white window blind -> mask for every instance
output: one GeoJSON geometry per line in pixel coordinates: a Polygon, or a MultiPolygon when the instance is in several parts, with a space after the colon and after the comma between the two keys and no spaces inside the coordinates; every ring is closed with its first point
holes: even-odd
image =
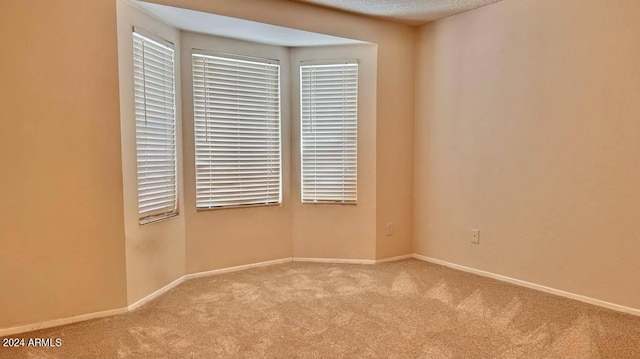
{"type": "Polygon", "coordinates": [[[174,77],[174,52],[171,44],[142,34],[134,29],[133,36],[134,93],[135,99],[136,142],[137,161],[138,207],[140,225],[177,214],[177,192],[176,127],[174,77]]]}
{"type": "Polygon", "coordinates": [[[193,51],[193,81],[196,175],[196,206],[200,209],[281,203],[281,149],[280,126],[280,65],[275,61],[216,55],[193,51]]]}
{"type": "Polygon", "coordinates": [[[337,203],[352,204],[357,202],[357,115],[358,93],[358,63],[342,63],[336,64],[324,64],[300,65],[301,136],[302,203],[337,203]]]}

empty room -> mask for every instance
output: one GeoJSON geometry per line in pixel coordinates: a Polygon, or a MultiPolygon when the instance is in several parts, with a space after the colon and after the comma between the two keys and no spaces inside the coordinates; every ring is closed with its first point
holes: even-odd
{"type": "Polygon", "coordinates": [[[640,20],[639,0],[0,0],[0,122],[0,342],[1,358],[640,358],[640,20]]]}

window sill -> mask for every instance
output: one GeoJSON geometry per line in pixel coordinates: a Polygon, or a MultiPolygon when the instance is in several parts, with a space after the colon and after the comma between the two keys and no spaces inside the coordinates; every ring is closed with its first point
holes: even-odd
{"type": "Polygon", "coordinates": [[[140,219],[139,220],[139,226],[144,226],[150,224],[159,222],[173,218],[178,217],[180,213],[176,212],[174,213],[157,215],[140,219]]]}
{"type": "Polygon", "coordinates": [[[258,204],[236,205],[228,206],[206,207],[197,207],[196,210],[198,212],[204,212],[221,210],[232,209],[254,208],[265,207],[282,207],[282,203],[267,203],[263,204],[262,203],[258,204]]]}

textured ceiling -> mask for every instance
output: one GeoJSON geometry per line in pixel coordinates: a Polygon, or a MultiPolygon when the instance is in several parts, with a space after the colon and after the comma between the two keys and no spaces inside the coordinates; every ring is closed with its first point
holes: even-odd
{"type": "Polygon", "coordinates": [[[443,18],[459,13],[471,10],[500,1],[502,0],[293,0],[296,1],[309,3],[359,14],[383,18],[412,25],[417,25],[443,18]]]}
{"type": "Polygon", "coordinates": [[[305,31],[219,15],[141,1],[133,0],[132,5],[172,26],[182,30],[231,38],[279,46],[319,46],[347,44],[358,44],[364,42],[356,40],[305,31]]]}

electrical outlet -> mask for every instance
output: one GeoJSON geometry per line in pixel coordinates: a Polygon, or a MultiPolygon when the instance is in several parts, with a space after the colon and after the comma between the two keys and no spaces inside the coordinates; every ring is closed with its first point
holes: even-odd
{"type": "Polygon", "coordinates": [[[393,234],[394,227],[393,223],[387,223],[386,226],[386,236],[392,236],[393,234]]]}
{"type": "Polygon", "coordinates": [[[479,244],[480,242],[480,234],[479,229],[472,229],[471,232],[471,243],[475,244],[479,244]]]}

